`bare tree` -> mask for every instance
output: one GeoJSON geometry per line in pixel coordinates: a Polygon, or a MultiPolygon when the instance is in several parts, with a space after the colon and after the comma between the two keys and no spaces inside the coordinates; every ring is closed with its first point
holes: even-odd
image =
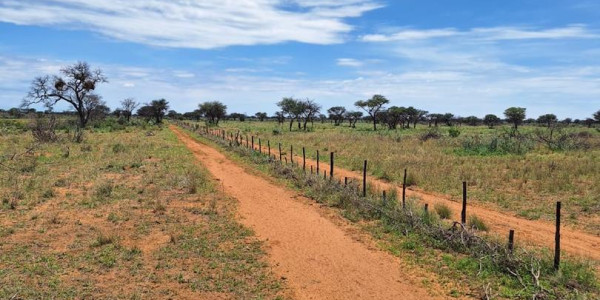
{"type": "Polygon", "coordinates": [[[22,106],[27,107],[33,104],[42,103],[47,107],[51,109],[57,102],[64,101],[70,104],[76,111],[79,118],[79,124],[81,128],[85,127],[89,119],[92,110],[98,107],[100,100],[99,96],[93,94],[97,84],[107,82],[107,80],[100,69],[91,70],[89,65],[85,62],[79,62],[73,65],[65,67],[60,70],[61,75],[36,77],[32,83],[30,91],[23,101],[22,106]]]}
{"type": "Polygon", "coordinates": [[[127,122],[129,122],[132,115],[135,110],[140,104],[136,102],[134,98],[127,98],[121,101],[121,107],[122,115],[126,117],[127,122]]]}

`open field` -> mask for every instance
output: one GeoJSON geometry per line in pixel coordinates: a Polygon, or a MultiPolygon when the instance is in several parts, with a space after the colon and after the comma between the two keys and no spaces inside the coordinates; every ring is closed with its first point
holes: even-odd
{"type": "MultiPolygon", "coordinates": [[[[455,235],[456,243],[452,242],[454,229],[447,229],[453,223],[436,219],[443,215],[436,209],[435,213],[423,213],[423,208],[414,206],[416,198],[409,197],[407,210],[399,208],[397,195],[388,189],[388,201],[381,199],[381,191],[371,189],[366,198],[358,195],[356,182],[347,187],[334,181],[302,171],[301,158],[295,157],[296,166],[267,159],[264,150],[262,155],[257,151],[250,151],[243,142],[240,147],[232,146],[215,129],[214,136],[203,135],[214,142],[208,143],[230,153],[243,163],[255,167],[273,177],[275,181],[289,184],[322,205],[339,210],[340,215],[360,225],[380,242],[380,247],[400,257],[407,263],[424,270],[434,273],[432,281],[424,279],[422,283],[432,283],[441,284],[446,296],[489,297],[516,299],[531,298],[532,293],[539,297],[553,299],[584,299],[597,296],[597,282],[591,270],[584,265],[576,263],[579,259],[569,256],[559,273],[550,268],[552,259],[547,252],[535,250],[523,246],[522,236],[518,239],[519,251],[512,254],[506,254],[505,241],[499,241],[492,235],[488,236],[484,234],[483,245],[465,243],[465,239],[455,235]],[[572,290],[571,285],[578,281],[578,291],[572,290]],[[537,276],[535,270],[541,267],[537,276]],[[584,288],[591,293],[583,292],[584,288]]],[[[346,176],[345,171],[337,167],[338,176],[346,176]]],[[[276,158],[278,154],[276,149],[271,149],[276,158]]],[[[473,225],[475,221],[470,219],[469,224],[473,225]]],[[[205,138],[200,138],[203,143],[207,142],[205,138]]],[[[322,164],[323,170],[330,170],[322,164]]],[[[248,189],[254,189],[253,183],[248,189]]],[[[472,234],[464,232],[468,237],[472,234]]]]}
{"type": "Polygon", "coordinates": [[[119,131],[88,130],[83,143],[72,143],[63,132],[59,143],[34,144],[30,132],[23,133],[17,126],[3,126],[0,137],[0,299],[88,298],[103,299],[255,299],[288,297],[283,280],[275,278],[267,264],[262,244],[250,230],[235,221],[236,201],[222,193],[219,184],[211,179],[210,175],[195,162],[191,153],[180,143],[172,132],[164,128],[131,126],[119,131]]]}
{"type": "MultiPolygon", "coordinates": [[[[502,135],[509,129],[505,127],[494,128],[462,126],[457,128],[462,132],[455,138],[449,136],[447,127],[439,128],[440,137],[423,140],[423,136],[431,129],[421,124],[416,129],[394,130],[381,129],[374,133],[370,124],[357,124],[356,130],[345,125],[336,127],[328,123],[323,124],[315,122],[312,130],[305,132],[295,130],[289,133],[287,124],[280,126],[274,122],[223,122],[220,126],[230,132],[240,130],[242,134],[281,143],[285,152],[293,145],[296,153],[300,153],[303,146],[307,148],[307,157],[315,158],[317,148],[321,153],[321,161],[328,162],[330,150],[336,152],[336,164],[352,170],[361,170],[364,158],[369,160],[369,173],[378,178],[401,184],[404,168],[408,169],[411,188],[447,195],[458,200],[462,192],[461,181],[468,181],[469,198],[488,207],[511,213],[523,218],[533,220],[553,220],[555,201],[562,201],[566,224],[579,228],[595,235],[600,234],[600,184],[600,132],[592,128],[572,127],[565,129],[565,133],[574,133],[581,144],[578,149],[554,150],[550,150],[545,144],[523,142],[524,152],[519,154],[488,151],[492,139],[502,135]]],[[[547,129],[542,127],[524,126],[519,130],[525,134],[534,135],[535,130],[544,133],[547,129]]]]}

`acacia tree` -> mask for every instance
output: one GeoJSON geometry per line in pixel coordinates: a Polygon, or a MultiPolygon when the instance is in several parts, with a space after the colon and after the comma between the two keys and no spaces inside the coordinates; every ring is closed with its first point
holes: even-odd
{"type": "Polygon", "coordinates": [[[538,117],[537,122],[541,124],[547,124],[545,125],[549,128],[555,123],[559,120],[558,119],[555,114],[546,114],[538,117]]]}
{"type": "Polygon", "coordinates": [[[377,125],[377,113],[383,109],[384,105],[389,103],[388,99],[381,95],[374,95],[371,99],[367,100],[360,100],[355,102],[355,106],[360,108],[369,114],[373,121],[374,130],[377,130],[376,123],[377,125]]]}
{"type": "Polygon", "coordinates": [[[303,128],[306,132],[307,129],[307,124],[308,122],[313,120],[314,116],[320,112],[321,106],[312,100],[308,99],[304,100],[306,101],[301,101],[301,106],[303,110],[302,112],[302,116],[304,120],[303,127],[303,128]]]}
{"type": "Polygon", "coordinates": [[[334,126],[338,126],[344,121],[344,117],[346,112],[346,109],[342,106],[335,106],[328,109],[327,112],[329,114],[329,118],[334,121],[334,126]]]}
{"type": "Polygon", "coordinates": [[[210,101],[203,103],[199,104],[199,109],[202,114],[207,118],[210,124],[218,125],[219,120],[226,116],[226,112],[227,106],[222,103],[218,101],[210,101]]]}
{"type": "Polygon", "coordinates": [[[349,124],[351,128],[356,128],[356,123],[363,115],[363,113],[359,111],[350,111],[345,114],[346,118],[349,122],[351,124],[349,124]]]}
{"type": "Polygon", "coordinates": [[[164,99],[157,99],[159,100],[154,100],[150,103],[143,106],[138,109],[137,114],[140,116],[144,117],[148,120],[154,119],[157,124],[161,124],[165,114],[169,107],[168,102],[164,99]]]}
{"type": "Polygon", "coordinates": [[[508,122],[513,123],[513,125],[515,130],[517,130],[519,125],[522,124],[526,116],[526,108],[516,107],[511,107],[507,109],[506,109],[504,113],[505,116],[508,122]]]}
{"type": "Polygon", "coordinates": [[[282,112],[276,112],[274,116],[277,120],[279,125],[280,124],[283,124],[285,121],[285,114],[282,112]]]}
{"type": "Polygon", "coordinates": [[[290,120],[289,126],[289,130],[292,131],[293,122],[298,119],[298,127],[300,130],[300,116],[304,113],[304,109],[302,101],[297,100],[291,97],[286,97],[276,104],[281,108],[281,112],[285,115],[287,115],[290,120]]]}
{"type": "Polygon", "coordinates": [[[501,122],[500,118],[493,114],[488,114],[484,117],[483,122],[483,123],[489,127],[490,129],[495,128],[493,127],[501,122]]]}
{"type": "Polygon", "coordinates": [[[134,98],[127,98],[121,101],[121,114],[126,118],[127,122],[129,122],[134,110],[139,106],[139,105],[138,101],[137,103],[134,98]]]}
{"type": "Polygon", "coordinates": [[[600,123],[600,110],[599,110],[593,114],[593,118],[594,118],[596,122],[600,123]]]}
{"type": "Polygon", "coordinates": [[[260,122],[264,121],[267,117],[267,113],[265,112],[258,112],[254,115],[260,120],[258,121],[262,121],[260,122]]]}
{"type": "Polygon", "coordinates": [[[79,127],[85,127],[93,110],[101,104],[104,105],[98,96],[93,93],[99,83],[108,82],[100,69],[92,70],[86,62],[79,62],[70,66],[66,66],[60,70],[60,75],[36,77],[32,83],[30,91],[23,101],[22,106],[27,107],[33,104],[41,103],[50,109],[57,103],[61,101],[69,103],[75,110],[79,118],[79,127]]]}

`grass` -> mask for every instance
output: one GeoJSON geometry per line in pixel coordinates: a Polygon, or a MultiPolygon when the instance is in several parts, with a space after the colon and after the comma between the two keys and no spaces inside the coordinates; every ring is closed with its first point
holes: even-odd
{"type": "Polygon", "coordinates": [[[270,161],[264,156],[243,147],[231,147],[218,138],[212,140],[222,148],[230,151],[234,158],[253,165],[300,190],[307,196],[324,205],[335,208],[346,218],[361,225],[379,241],[382,247],[399,256],[408,263],[432,273],[450,297],[473,296],[482,298],[493,297],[516,299],[536,298],[551,299],[589,299],[599,296],[599,285],[592,267],[586,263],[570,258],[563,261],[560,272],[554,272],[552,265],[552,258],[546,250],[517,248],[513,253],[508,252],[504,243],[490,236],[484,236],[476,232],[488,230],[486,224],[473,215],[469,220],[469,226],[463,228],[455,223],[451,228],[447,222],[438,219],[437,215],[444,215],[444,206],[435,207],[438,214],[425,213],[421,207],[415,207],[413,199],[409,199],[407,209],[403,210],[398,205],[395,193],[388,194],[386,201],[381,200],[381,191],[370,191],[367,198],[360,197],[356,186],[345,187],[335,181],[324,180],[321,176],[306,174],[299,168],[293,168],[288,164],[270,161]]]}
{"type": "Polygon", "coordinates": [[[207,172],[199,167],[190,151],[182,145],[171,131],[158,127],[129,126],[108,128],[100,126],[87,130],[83,144],[75,144],[68,140],[64,131],[59,132],[62,139],[59,143],[35,144],[30,133],[11,123],[10,127],[1,127],[0,134],[0,299],[93,298],[128,299],[195,298],[219,297],[245,299],[270,299],[287,297],[284,283],[273,276],[266,262],[261,242],[257,241],[252,232],[235,221],[235,201],[223,195],[213,183],[207,172]]]}
{"type": "Polygon", "coordinates": [[[324,123],[315,123],[309,132],[297,131],[288,131],[286,125],[280,126],[275,122],[242,122],[224,121],[219,125],[228,132],[236,132],[270,141],[273,146],[281,141],[283,149],[307,147],[307,157],[315,159],[316,149],[321,151],[321,161],[328,162],[330,150],[336,152],[336,165],[360,172],[364,159],[369,159],[369,171],[371,175],[401,185],[403,178],[403,171],[406,167],[409,172],[409,183],[427,191],[445,194],[454,199],[461,199],[461,181],[469,182],[469,199],[493,206],[497,209],[516,214],[523,211],[532,210],[538,212],[540,219],[552,220],[554,203],[562,200],[565,214],[577,216],[566,221],[570,225],[595,233],[600,230],[600,219],[595,217],[600,211],[600,172],[600,131],[577,126],[572,126],[563,130],[563,135],[574,135],[583,147],[577,148],[571,143],[560,144],[563,150],[556,149],[557,143],[550,146],[537,140],[537,133],[546,134],[546,128],[534,126],[522,126],[519,137],[512,137],[508,126],[498,126],[492,129],[482,126],[463,126],[458,129],[461,133],[456,137],[451,137],[447,126],[434,131],[425,125],[418,125],[416,129],[379,130],[374,132],[369,124],[358,124],[356,129],[324,123]],[[434,138],[423,139],[423,135],[431,135],[433,131],[434,138]]]}

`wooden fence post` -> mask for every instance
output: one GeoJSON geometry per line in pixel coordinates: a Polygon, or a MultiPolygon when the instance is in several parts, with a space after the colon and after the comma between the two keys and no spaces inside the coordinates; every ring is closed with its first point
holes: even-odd
{"type": "Polygon", "coordinates": [[[555,242],[555,249],[554,264],[554,268],[555,270],[559,270],[560,266],[560,256],[561,252],[560,247],[560,233],[561,211],[561,203],[559,200],[556,205],[556,221],[555,242]]]}
{"type": "Polygon", "coordinates": [[[466,218],[467,200],[467,182],[465,181],[463,181],[463,198],[461,216],[461,222],[462,224],[466,224],[466,218]]]}
{"type": "Polygon", "coordinates": [[[382,193],[382,203],[384,207],[387,206],[386,199],[386,192],[385,189],[382,193]]]}
{"type": "Polygon", "coordinates": [[[330,152],[330,179],[333,179],[334,175],[334,152],[330,152]]]}
{"type": "Polygon", "coordinates": [[[348,182],[348,177],[345,177],[344,180],[344,185],[347,186],[348,182]]]}
{"type": "Polygon", "coordinates": [[[254,136],[252,136],[251,139],[251,148],[253,152],[254,150],[254,136]]]}
{"type": "Polygon", "coordinates": [[[262,145],[261,140],[259,137],[258,142],[259,154],[262,154],[262,145]]]}
{"type": "Polygon", "coordinates": [[[367,160],[364,160],[363,173],[363,197],[366,197],[366,192],[367,190],[366,185],[367,167],[367,160]]]}
{"type": "Polygon", "coordinates": [[[267,141],[268,145],[268,156],[271,157],[271,153],[270,140],[267,141]]]}
{"type": "Polygon", "coordinates": [[[305,151],[305,147],[302,147],[303,163],[303,171],[306,171],[306,160],[305,151]]]}
{"type": "Polygon", "coordinates": [[[282,156],[281,143],[279,143],[279,156],[281,162],[282,160],[282,156]]]}
{"type": "Polygon", "coordinates": [[[290,161],[292,166],[294,165],[293,154],[293,145],[290,145],[290,161]]]}
{"type": "Polygon", "coordinates": [[[405,208],[406,206],[406,186],[407,174],[407,170],[405,167],[404,172],[403,184],[402,197],[402,207],[405,208]]]}
{"type": "Polygon", "coordinates": [[[319,164],[320,160],[319,150],[317,150],[317,154],[316,167],[316,173],[318,176],[319,172],[320,166],[319,164]]]}
{"type": "Polygon", "coordinates": [[[424,210],[425,214],[428,214],[428,206],[430,206],[426,203],[424,206],[424,210]]]}
{"type": "Polygon", "coordinates": [[[511,229],[509,232],[508,247],[509,252],[512,253],[514,248],[514,230],[511,229]]]}

